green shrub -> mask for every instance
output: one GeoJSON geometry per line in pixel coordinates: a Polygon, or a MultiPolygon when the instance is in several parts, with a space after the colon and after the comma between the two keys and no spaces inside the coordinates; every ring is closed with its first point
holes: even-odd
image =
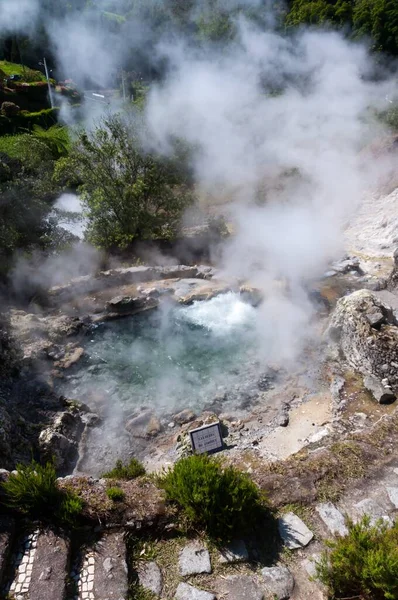
{"type": "Polygon", "coordinates": [[[398,596],[398,521],[391,528],[383,521],[371,526],[369,517],[365,516],[361,521],[356,524],[348,520],[348,534],[327,543],[329,550],[323,553],[320,562],[316,565],[317,577],[328,589],[329,598],[362,598],[368,600],[396,600],[398,596]]]}
{"type": "Polygon", "coordinates": [[[247,474],[243,473],[232,467],[223,467],[220,462],[205,455],[193,455],[180,460],[159,479],[159,485],[165,490],[167,500],[177,504],[183,511],[189,526],[204,528],[213,539],[226,541],[237,535],[252,530],[265,508],[265,499],[257,487],[247,474]]]}
{"type": "Polygon", "coordinates": [[[21,464],[17,465],[17,473],[9,476],[8,480],[2,483],[2,487],[5,494],[5,504],[9,507],[30,517],[65,525],[74,525],[82,510],[82,500],[72,492],[61,490],[58,486],[55,468],[52,463],[48,463],[44,466],[32,461],[32,464],[25,465],[21,464]]]}
{"type": "Polygon", "coordinates": [[[145,474],[145,469],[141,462],[134,458],[132,458],[127,465],[123,465],[122,460],[117,460],[115,467],[111,471],[107,472],[102,475],[103,478],[116,479],[129,480],[134,479],[145,474]]]}
{"type": "Polygon", "coordinates": [[[109,499],[113,501],[123,501],[125,497],[125,494],[123,490],[119,487],[109,487],[111,488],[107,488],[106,493],[109,499]]]}

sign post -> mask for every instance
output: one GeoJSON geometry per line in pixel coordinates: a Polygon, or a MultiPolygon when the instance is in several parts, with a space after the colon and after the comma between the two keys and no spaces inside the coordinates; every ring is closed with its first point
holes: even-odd
{"type": "Polygon", "coordinates": [[[189,431],[193,453],[197,454],[208,453],[214,453],[223,450],[224,446],[222,438],[221,427],[220,421],[189,431]]]}

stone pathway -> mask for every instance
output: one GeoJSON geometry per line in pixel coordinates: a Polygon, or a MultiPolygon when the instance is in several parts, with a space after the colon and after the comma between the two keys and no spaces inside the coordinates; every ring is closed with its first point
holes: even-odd
{"type": "MultiPolygon", "coordinates": [[[[381,518],[391,524],[398,515],[398,459],[377,474],[377,479],[360,480],[357,485],[347,490],[339,502],[334,504],[330,502],[319,503],[309,515],[307,524],[293,511],[281,516],[278,523],[281,539],[290,551],[286,565],[283,552],[279,564],[262,566],[250,555],[254,549],[239,538],[222,550],[207,547],[203,540],[191,540],[175,548],[172,563],[164,564],[153,555],[155,559],[139,561],[135,566],[140,585],[163,600],[325,600],[326,596],[320,584],[310,579],[315,575],[315,564],[324,548],[324,541],[335,535],[343,535],[347,532],[345,514],[355,521],[368,513],[373,522],[381,518]],[[174,579],[170,579],[169,569],[174,566],[174,579]]],[[[3,595],[8,594],[16,600],[127,600],[129,583],[127,566],[128,558],[123,531],[104,533],[97,542],[86,548],[71,565],[71,544],[69,539],[51,531],[32,531],[14,540],[14,523],[10,519],[0,517],[0,572],[3,595]],[[68,577],[74,583],[74,593],[67,584],[68,577]]],[[[166,552],[169,540],[164,540],[166,552]]]]}

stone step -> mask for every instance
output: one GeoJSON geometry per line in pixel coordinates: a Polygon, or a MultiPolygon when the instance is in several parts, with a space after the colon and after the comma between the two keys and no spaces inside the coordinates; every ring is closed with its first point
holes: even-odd
{"type": "Polygon", "coordinates": [[[70,553],[70,540],[49,530],[41,531],[37,530],[23,536],[20,540],[17,549],[12,558],[12,563],[14,574],[6,589],[7,592],[18,600],[64,600],[66,593],[66,580],[68,572],[70,553]]]}
{"type": "Polygon", "coordinates": [[[4,516],[0,516],[0,586],[3,582],[3,578],[5,574],[6,567],[8,560],[15,531],[15,524],[14,520],[9,517],[4,516]]]}
{"type": "Polygon", "coordinates": [[[126,559],[126,548],[123,532],[116,532],[104,535],[94,546],[86,551],[81,561],[81,571],[76,575],[71,574],[75,581],[78,593],[74,600],[127,600],[128,588],[128,579],[126,559]]]}

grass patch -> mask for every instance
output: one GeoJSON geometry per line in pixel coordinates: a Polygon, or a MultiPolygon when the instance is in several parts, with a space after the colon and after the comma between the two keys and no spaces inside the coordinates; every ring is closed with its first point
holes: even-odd
{"type": "Polygon", "coordinates": [[[136,459],[137,458],[132,458],[125,466],[121,460],[117,460],[115,467],[111,470],[103,474],[102,477],[111,479],[130,480],[134,479],[143,475],[146,473],[145,469],[141,462],[136,459]]]}
{"type": "Polygon", "coordinates": [[[354,598],[370,600],[396,600],[398,596],[398,522],[391,528],[382,521],[372,526],[369,517],[365,516],[361,521],[356,524],[348,520],[348,534],[327,543],[329,550],[324,552],[319,563],[316,565],[317,577],[328,589],[328,597],[332,599],[343,598],[354,598]]]}
{"type": "Polygon", "coordinates": [[[114,486],[116,487],[111,487],[107,488],[106,493],[109,499],[115,502],[119,502],[124,500],[125,498],[125,492],[119,487],[114,486]]]}
{"type": "Polygon", "coordinates": [[[0,69],[6,76],[17,75],[21,76],[21,80],[29,83],[31,82],[46,81],[45,75],[38,70],[31,69],[23,65],[6,61],[0,61],[0,69]]]}
{"type": "Polygon", "coordinates": [[[158,483],[166,491],[166,499],[170,502],[177,505],[183,512],[187,529],[194,529],[198,528],[205,531],[210,538],[217,541],[228,541],[237,536],[252,531],[259,520],[265,513],[266,504],[265,497],[248,475],[230,466],[225,467],[218,461],[206,455],[194,455],[179,460],[174,466],[160,477],[158,483]]]}
{"type": "Polygon", "coordinates": [[[68,490],[62,490],[58,487],[55,467],[51,462],[43,466],[35,462],[27,465],[17,464],[17,474],[11,474],[1,486],[5,494],[5,502],[6,506],[31,518],[66,526],[74,526],[82,511],[83,503],[77,495],[68,490]]]}

